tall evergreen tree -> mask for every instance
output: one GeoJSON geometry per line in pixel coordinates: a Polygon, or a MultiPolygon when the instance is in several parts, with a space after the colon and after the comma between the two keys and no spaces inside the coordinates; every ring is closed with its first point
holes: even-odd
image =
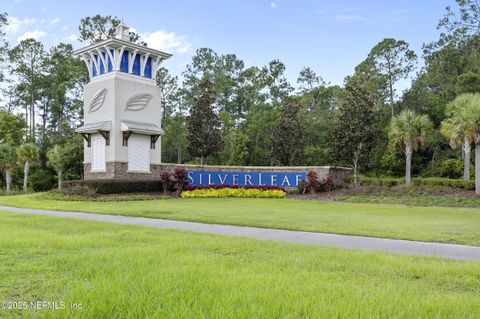
{"type": "Polygon", "coordinates": [[[0,110],[0,143],[7,143],[13,145],[19,145],[23,142],[25,127],[26,129],[26,123],[24,119],[21,115],[15,115],[4,110],[0,110]]]}
{"type": "Polygon", "coordinates": [[[292,165],[295,158],[301,158],[302,154],[305,137],[304,135],[305,131],[301,116],[301,104],[297,101],[291,98],[289,98],[284,101],[280,114],[280,120],[273,133],[273,156],[277,161],[283,165],[292,165]]]}
{"type": "Polygon", "coordinates": [[[65,136],[71,136],[71,134],[65,134],[67,130],[71,127],[71,123],[79,120],[83,117],[82,106],[82,96],[76,93],[82,90],[82,86],[88,82],[88,74],[83,62],[73,56],[73,48],[71,44],[61,43],[50,49],[49,55],[45,62],[46,69],[49,75],[48,80],[44,87],[46,87],[45,94],[49,99],[49,105],[50,109],[45,111],[49,116],[51,128],[56,134],[56,140],[65,136]]]}
{"type": "Polygon", "coordinates": [[[0,82],[3,82],[4,78],[4,76],[3,72],[4,68],[3,64],[5,59],[6,51],[7,53],[8,44],[6,40],[5,39],[5,32],[3,31],[3,27],[8,24],[7,14],[5,13],[1,13],[0,11],[0,82]]]}
{"type": "MultiPolygon", "coordinates": [[[[91,43],[97,43],[112,37],[115,35],[116,27],[122,22],[118,17],[109,15],[103,16],[97,14],[96,16],[82,18],[80,24],[78,28],[80,33],[79,40],[81,42],[88,41],[91,43]]],[[[129,31],[130,41],[134,42],[138,42],[141,36],[135,32],[129,31]]]]}
{"type": "Polygon", "coordinates": [[[393,117],[395,113],[394,106],[394,102],[395,90],[394,86],[397,81],[408,76],[413,70],[416,60],[416,56],[415,52],[409,49],[408,43],[402,40],[396,40],[391,38],[387,38],[377,44],[371,51],[367,59],[369,60],[381,76],[385,79],[388,89],[389,102],[391,110],[391,116],[393,117]]]}
{"type": "Polygon", "coordinates": [[[323,86],[326,84],[321,76],[317,75],[310,67],[305,67],[301,69],[297,82],[300,86],[300,91],[305,92],[310,91],[319,86],[323,86]]]}
{"type": "Polygon", "coordinates": [[[347,163],[353,167],[354,179],[355,186],[359,186],[359,174],[360,168],[370,152],[374,144],[375,139],[379,132],[378,122],[374,110],[373,111],[375,101],[372,94],[365,88],[360,80],[356,78],[352,78],[347,82],[345,90],[345,98],[339,109],[330,140],[330,152],[331,158],[335,164],[347,163]]]}
{"type": "Polygon", "coordinates": [[[214,104],[215,98],[213,88],[213,83],[206,76],[199,85],[199,94],[190,110],[190,115],[187,119],[187,151],[193,156],[201,158],[201,164],[204,165],[207,157],[220,151],[222,147],[222,141],[220,129],[220,121],[214,109],[214,104]]]}
{"type": "Polygon", "coordinates": [[[26,112],[26,121],[29,114],[29,133],[27,138],[35,142],[36,136],[36,105],[40,98],[41,84],[45,75],[44,68],[45,56],[46,54],[42,43],[30,38],[22,41],[9,52],[10,61],[14,64],[12,71],[18,78],[17,91],[20,91],[20,96],[24,97],[25,101],[22,101],[25,106],[26,112]]]}

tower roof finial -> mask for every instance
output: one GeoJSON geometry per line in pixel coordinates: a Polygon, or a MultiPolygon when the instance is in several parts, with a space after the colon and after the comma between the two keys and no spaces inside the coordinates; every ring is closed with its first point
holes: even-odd
{"type": "Polygon", "coordinates": [[[131,29],[122,21],[116,28],[115,37],[118,39],[126,41],[130,41],[129,29],[131,29]]]}

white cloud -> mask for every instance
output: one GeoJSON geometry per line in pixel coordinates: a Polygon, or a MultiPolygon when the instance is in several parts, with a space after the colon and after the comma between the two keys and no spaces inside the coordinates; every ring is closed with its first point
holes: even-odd
{"type": "Polygon", "coordinates": [[[5,32],[8,34],[15,34],[19,30],[21,26],[26,25],[30,25],[36,22],[36,20],[34,19],[29,19],[27,18],[23,19],[19,19],[15,17],[11,16],[12,17],[8,17],[8,23],[5,27],[5,32]]]}
{"type": "Polygon", "coordinates": [[[78,37],[77,39],[77,35],[73,34],[72,34],[68,36],[63,38],[64,41],[74,42],[77,41],[78,37]]]}
{"type": "Polygon", "coordinates": [[[272,9],[276,9],[278,6],[278,4],[274,2],[272,2],[271,1],[270,6],[272,9]]]}
{"type": "Polygon", "coordinates": [[[61,31],[66,31],[70,28],[67,26],[65,26],[61,28],[61,31]]]}
{"type": "Polygon", "coordinates": [[[41,11],[42,13],[46,11],[46,7],[42,7],[41,11]]]}
{"type": "Polygon", "coordinates": [[[365,22],[371,25],[375,25],[384,22],[395,22],[404,20],[408,18],[408,14],[411,12],[409,8],[393,9],[390,4],[384,4],[380,5],[376,5],[367,7],[341,7],[335,10],[315,10],[314,13],[323,16],[323,20],[332,20],[339,23],[354,22],[365,22]]]}
{"type": "Polygon", "coordinates": [[[336,15],[332,16],[332,18],[337,21],[366,21],[368,20],[365,16],[361,15],[336,15]]]}
{"type": "Polygon", "coordinates": [[[162,30],[159,30],[152,33],[147,33],[142,35],[142,40],[146,42],[148,46],[154,49],[170,52],[175,51],[178,53],[182,54],[187,52],[191,46],[191,43],[187,41],[186,36],[177,36],[174,32],[170,32],[162,30]]]}
{"type": "Polygon", "coordinates": [[[29,31],[25,33],[21,36],[17,38],[18,43],[19,42],[26,39],[32,38],[36,40],[37,40],[42,37],[43,37],[47,34],[45,31],[35,30],[33,31],[29,31]]]}
{"type": "Polygon", "coordinates": [[[30,18],[26,18],[22,20],[23,24],[28,25],[34,24],[36,21],[36,19],[32,18],[28,19],[30,18]]]}
{"type": "Polygon", "coordinates": [[[48,21],[49,25],[53,25],[59,22],[60,20],[60,18],[55,18],[48,21]]]}

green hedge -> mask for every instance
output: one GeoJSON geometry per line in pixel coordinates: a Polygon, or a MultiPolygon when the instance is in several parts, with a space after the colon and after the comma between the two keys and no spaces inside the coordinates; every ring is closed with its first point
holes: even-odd
{"type": "Polygon", "coordinates": [[[413,185],[424,186],[447,186],[455,188],[460,188],[468,190],[474,190],[475,188],[475,181],[472,180],[466,181],[459,179],[437,178],[416,178],[412,180],[413,185]]]}
{"type": "Polygon", "coordinates": [[[138,193],[159,192],[163,191],[162,185],[162,181],[122,180],[78,180],[76,181],[65,181],[63,185],[66,192],[70,189],[83,188],[88,187],[94,192],[98,194],[109,194],[132,193],[138,193]]]}
{"type": "MultiPolygon", "coordinates": [[[[470,190],[475,189],[475,182],[471,180],[465,181],[461,179],[457,179],[441,178],[432,177],[430,178],[412,178],[412,185],[421,186],[430,186],[428,187],[445,186],[470,190]]],[[[360,184],[366,186],[378,186],[391,187],[405,184],[405,178],[384,178],[364,177],[360,178],[360,184]]]]}
{"type": "Polygon", "coordinates": [[[141,194],[129,194],[115,195],[111,195],[103,196],[105,195],[96,196],[74,195],[68,195],[60,191],[54,190],[53,191],[47,192],[40,195],[39,198],[46,200],[71,201],[78,201],[101,202],[140,201],[153,200],[163,198],[158,196],[153,195],[141,194]]]}
{"type": "Polygon", "coordinates": [[[361,177],[360,180],[360,185],[369,186],[378,186],[391,187],[400,185],[404,184],[404,179],[402,178],[386,178],[366,177],[361,177]]]}

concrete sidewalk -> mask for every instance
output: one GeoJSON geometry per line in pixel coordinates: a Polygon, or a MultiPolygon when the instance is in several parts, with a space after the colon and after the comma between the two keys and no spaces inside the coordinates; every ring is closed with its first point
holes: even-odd
{"type": "Polygon", "coordinates": [[[292,243],[339,247],[347,249],[357,249],[399,253],[442,257],[447,259],[470,260],[480,260],[480,247],[437,243],[421,242],[370,237],[342,235],[322,233],[283,230],[263,228],[200,223],[148,218],[123,216],[89,213],[56,211],[0,206],[0,211],[61,217],[124,224],[170,229],[185,230],[195,232],[252,238],[262,240],[269,240],[292,243]]]}

